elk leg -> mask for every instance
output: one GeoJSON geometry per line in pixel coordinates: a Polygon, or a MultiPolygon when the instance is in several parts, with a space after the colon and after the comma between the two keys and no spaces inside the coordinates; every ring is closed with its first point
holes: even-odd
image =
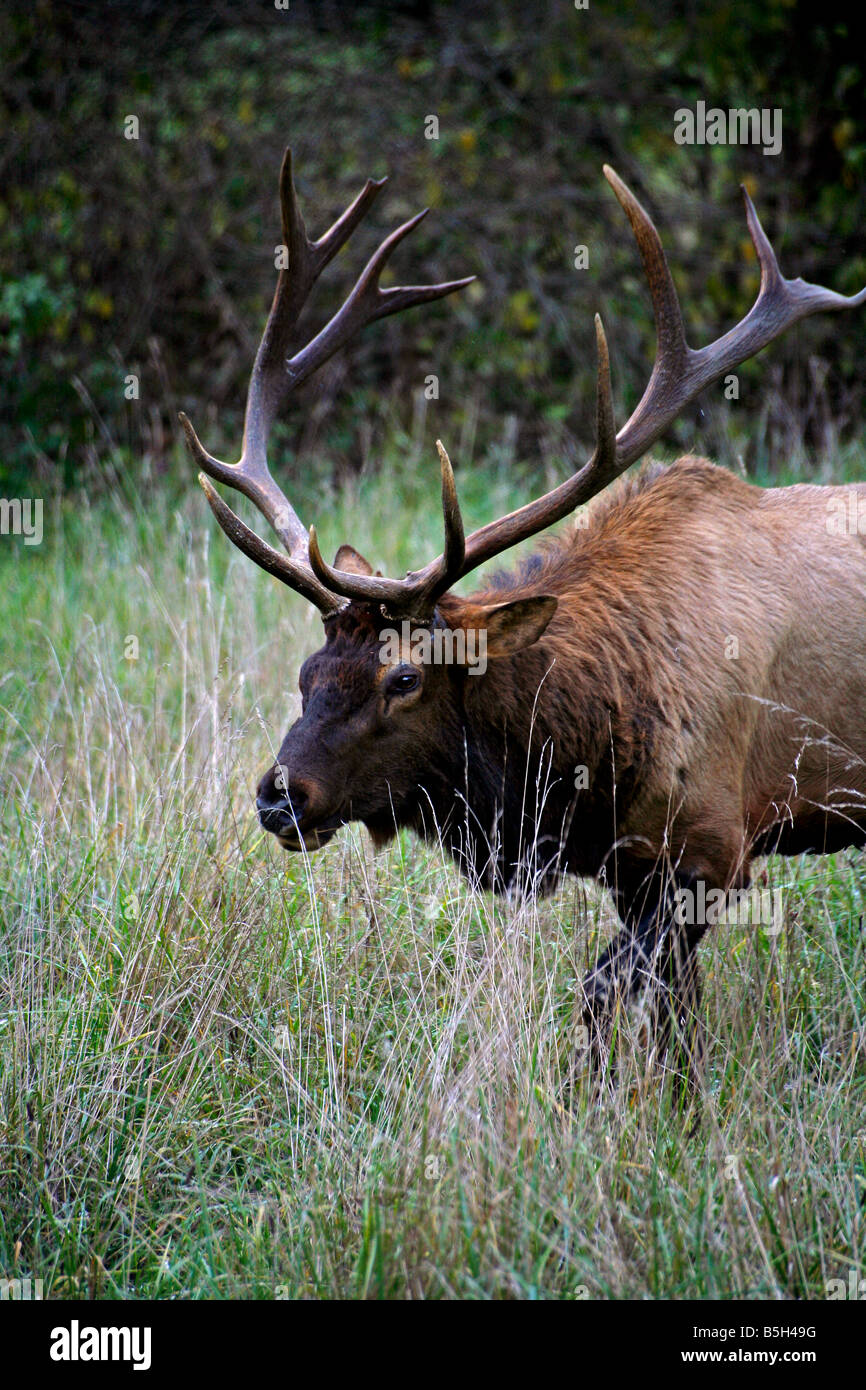
{"type": "Polygon", "coordinates": [[[703,1058],[703,1041],[699,1022],[700,984],[696,948],[705,928],[686,928],[675,920],[668,885],[644,888],[638,912],[633,911],[634,896],[623,914],[626,923],[584,979],[584,1022],[588,1037],[591,1070],[603,1067],[609,1055],[615,1009],[643,993],[646,1000],[652,1038],[650,1043],[659,1060],[670,1052],[681,1053],[688,1079],[693,1086],[699,1075],[703,1058]]]}
{"type": "Polygon", "coordinates": [[[679,1087],[685,1082],[692,1091],[698,1088],[703,1069],[704,1041],[700,1018],[701,984],[696,948],[698,938],[681,927],[671,926],[663,946],[655,979],[651,984],[656,1056],[660,1059],[666,1057],[679,1087]]]}

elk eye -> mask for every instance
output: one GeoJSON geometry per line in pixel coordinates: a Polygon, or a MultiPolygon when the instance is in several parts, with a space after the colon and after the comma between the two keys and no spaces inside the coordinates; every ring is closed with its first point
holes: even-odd
{"type": "Polygon", "coordinates": [[[407,665],[399,668],[390,676],[387,688],[388,694],[407,694],[417,689],[421,682],[420,674],[415,667],[407,665]]]}

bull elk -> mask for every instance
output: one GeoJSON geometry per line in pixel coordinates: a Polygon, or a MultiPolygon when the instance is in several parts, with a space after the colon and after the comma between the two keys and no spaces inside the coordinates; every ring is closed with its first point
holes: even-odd
{"type": "Polygon", "coordinates": [[[608,1040],[614,1005],[639,993],[649,1002],[658,1054],[687,1039],[691,1063],[699,1053],[697,945],[708,924],[675,911],[675,895],[687,884],[724,894],[747,887],[754,855],[826,851],[866,842],[866,526],[834,524],[853,507],[866,515],[866,482],[847,489],[806,485],[762,490],[699,457],[687,457],[622,484],[523,564],[464,598],[452,586],[479,566],[570,515],[636,462],[699,393],[809,314],[861,305],[866,289],[851,298],[800,280],[785,279],[745,189],[746,218],[761,272],[757,300],[741,322],[703,349],[690,348],[659,234],[644,208],[611,168],[603,171],[631,224],[650,289],[657,333],[656,359],[645,393],[628,421],[615,432],[606,339],[597,316],[596,448],[586,465],[548,493],[465,537],[451,464],[439,444],[444,528],[443,554],[401,580],[382,576],[349,544],[329,564],[269,472],[266,454],[270,425],[289,394],[365,324],[462,289],[470,279],[419,287],[380,288],[381,268],[424,213],[395,230],[378,248],[338,312],[312,340],[292,351],[298,317],[317,278],[365,215],[384,182],[371,181],[320,240],[308,239],[286,151],[280,178],[283,241],[288,251],[249,383],[241,460],[231,466],[207,454],[185,415],[180,418],[210,506],[229,539],[256,563],[318,607],[326,641],[300,668],[302,711],[257,787],[259,819],[286,850],[316,850],[349,821],[362,821],[379,847],[402,826],[445,846],[475,884],[501,891],[522,882],[543,893],[566,872],[602,878],[611,888],[623,926],[584,981],[586,1019],[598,1044],[608,1040]],[[487,660],[423,661],[410,638],[419,631],[431,638],[483,634],[487,660]],[[267,545],[231,511],[208,479],[243,492],[271,524],[288,554],[267,545]]]}

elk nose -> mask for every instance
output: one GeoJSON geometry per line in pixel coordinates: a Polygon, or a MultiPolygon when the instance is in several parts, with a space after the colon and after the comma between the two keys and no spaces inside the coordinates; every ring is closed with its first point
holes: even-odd
{"type": "Polygon", "coordinates": [[[295,813],[291,802],[284,796],[277,800],[270,801],[260,796],[255,800],[261,825],[267,830],[274,833],[279,833],[293,828],[298,817],[295,813]]]}
{"type": "Polygon", "coordinates": [[[305,787],[297,781],[290,781],[287,790],[277,786],[272,775],[268,774],[262,781],[258,789],[256,804],[262,826],[273,833],[280,833],[303,828],[303,824],[310,802],[310,797],[305,787]]]}

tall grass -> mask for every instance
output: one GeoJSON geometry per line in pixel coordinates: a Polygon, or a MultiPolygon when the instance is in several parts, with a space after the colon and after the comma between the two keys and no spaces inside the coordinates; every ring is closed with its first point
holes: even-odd
{"type": "MultiPolygon", "coordinates": [[[[41,549],[3,539],[2,562],[0,1060],[0,1276],[42,1278],[46,1295],[194,1297],[824,1297],[827,1279],[866,1274],[866,1037],[863,855],[767,862],[768,883],[785,887],[784,932],[722,925],[702,947],[708,1057],[698,1125],[634,1042],[611,1095],[593,1096],[578,1070],[578,980],[615,925],[610,903],[592,886],[573,882],[545,902],[506,903],[473,892],[436,850],[405,836],[378,858],[354,827],[312,858],[284,855],[253,818],[254,787],[297,709],[296,668],[321,639],[318,618],[224,543],[193,488],[176,511],[154,494],[140,507],[121,483],[92,511],[71,500],[56,504],[41,549]]],[[[347,536],[394,572],[437,548],[433,469],[394,465],[384,473],[312,508],[331,546],[347,536]]],[[[469,482],[469,511],[484,515],[517,499],[495,467],[469,482]]]]}

